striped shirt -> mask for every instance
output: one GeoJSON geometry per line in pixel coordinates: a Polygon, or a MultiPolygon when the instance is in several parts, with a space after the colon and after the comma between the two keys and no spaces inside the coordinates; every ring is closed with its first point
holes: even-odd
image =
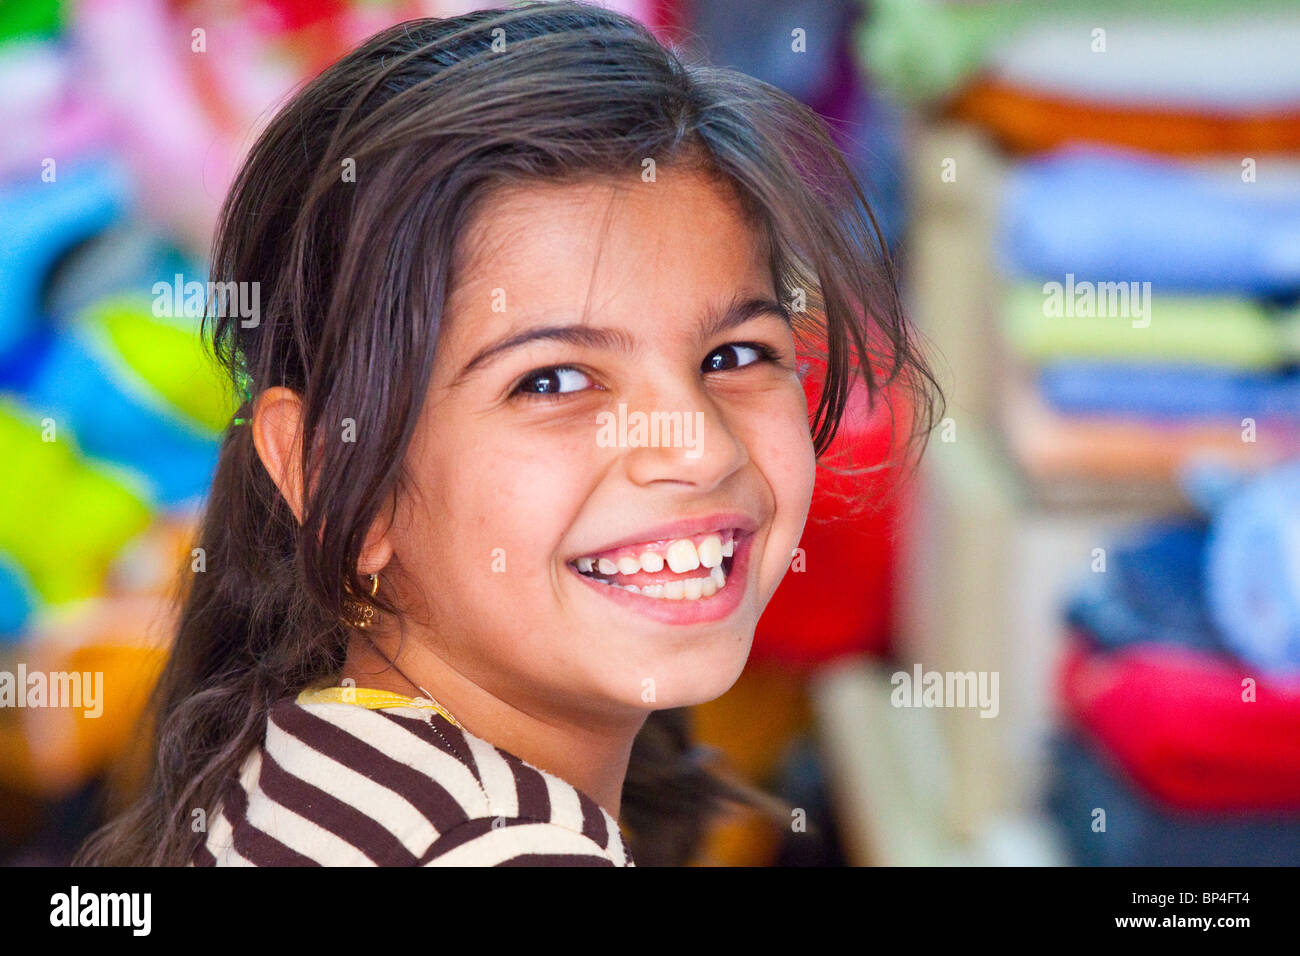
{"type": "Polygon", "coordinates": [[[222,790],[208,822],[206,838],[190,863],[199,866],[381,865],[386,866],[634,866],[616,820],[587,795],[564,781],[463,730],[438,706],[368,689],[348,689],[348,704],[332,688],[284,699],[271,708],[264,741],[253,749],[222,790]]]}

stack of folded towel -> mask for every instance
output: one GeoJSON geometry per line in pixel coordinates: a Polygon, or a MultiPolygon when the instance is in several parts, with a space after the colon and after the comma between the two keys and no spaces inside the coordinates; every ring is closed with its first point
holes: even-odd
{"type": "Polygon", "coordinates": [[[1011,357],[1004,419],[1010,445],[1027,471],[1041,480],[1092,479],[1169,482],[1186,459],[1205,449],[1244,464],[1267,464],[1300,452],[1296,376],[1290,371],[1300,353],[1300,63],[1300,8],[1281,0],[1171,0],[1149,9],[1116,0],[1084,0],[1066,5],[1039,0],[991,0],[977,4],[924,0],[875,0],[857,44],[862,61],[880,86],[917,105],[974,123],[1005,149],[1012,162],[994,242],[1007,284],[1001,308],[1002,332],[1011,357]]]}
{"type": "Polygon", "coordinates": [[[1129,483],[1184,490],[1201,514],[1148,523],[1104,553],[1065,608],[1070,640],[1057,675],[1061,711],[1049,805],[1077,862],[1100,864],[1300,863],[1300,465],[1300,246],[1300,7],[1275,0],[1170,0],[1150,7],[1111,0],[990,0],[976,4],[923,0],[873,0],[873,17],[859,36],[859,52],[880,86],[921,107],[974,124],[1004,150],[1009,167],[992,242],[1003,281],[996,317],[1004,355],[1000,419],[1011,454],[1040,490],[1084,484],[1110,501],[1129,483]]]}
{"type": "Polygon", "coordinates": [[[1276,162],[1264,165],[1265,182],[1242,177],[1246,170],[1197,166],[1179,161],[1088,147],[1072,147],[1025,161],[1012,170],[1002,206],[998,253],[1009,282],[1002,309],[1003,334],[1019,376],[1033,384],[1008,401],[1004,416],[1014,446],[1028,470],[1047,480],[1068,471],[1080,476],[1113,477],[1129,456],[1139,477],[1169,480],[1180,463],[1210,449],[1244,463],[1268,463],[1300,451],[1300,378],[1293,369],[1300,345],[1300,179],[1276,162]],[[1141,452],[1127,450],[1133,443],[1172,445],[1178,451],[1145,471],[1141,452]],[[1059,446],[1074,441],[1074,453],[1062,456],[1059,446]],[[1076,435],[1087,428],[1092,438],[1080,441],[1076,435]]]}

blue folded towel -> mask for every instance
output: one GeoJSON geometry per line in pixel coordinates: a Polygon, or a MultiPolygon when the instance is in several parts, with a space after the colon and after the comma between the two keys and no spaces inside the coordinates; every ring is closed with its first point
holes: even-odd
{"type": "Polygon", "coordinates": [[[1150,282],[1153,293],[1170,292],[1232,293],[1283,299],[1300,293],[1300,179],[1285,179],[1259,159],[1256,182],[1246,182],[1230,167],[1216,173],[1164,159],[1114,151],[1075,147],[1025,162],[1010,172],[1002,204],[998,243],[1002,267],[1013,276],[1042,280],[1109,281],[1150,282]]]}
{"type": "Polygon", "coordinates": [[[1244,419],[1300,421],[1300,373],[1238,371],[1204,366],[1114,362],[1064,361],[1046,365],[1039,371],[1039,386],[1048,404],[1066,414],[1093,415],[1120,415],[1129,417],[1178,420],[1201,419],[1228,421],[1238,424],[1244,419]]]}
{"type": "Polygon", "coordinates": [[[1136,644],[1159,643],[1224,655],[1230,651],[1211,619],[1204,594],[1204,559],[1209,525],[1200,518],[1178,518],[1149,524],[1136,529],[1129,539],[1107,547],[1105,569],[1084,575],[1067,601],[1066,618],[1071,626],[1083,632],[1092,643],[1109,650],[1136,644]]]}

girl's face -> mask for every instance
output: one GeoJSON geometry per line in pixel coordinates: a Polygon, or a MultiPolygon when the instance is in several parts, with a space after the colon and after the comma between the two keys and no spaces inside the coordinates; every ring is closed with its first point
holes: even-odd
{"type": "Polygon", "coordinates": [[[743,669],[759,616],[785,573],[802,532],[814,486],[814,458],[804,393],[795,370],[795,342],[755,234],[725,190],[701,174],[668,168],[652,183],[530,186],[494,193],[466,232],[465,262],[448,305],[427,404],[407,460],[409,478],[389,534],[397,562],[419,592],[398,594],[429,629],[428,648],[493,695],[530,710],[530,703],[616,717],[712,700],[730,688],[743,669]]]}

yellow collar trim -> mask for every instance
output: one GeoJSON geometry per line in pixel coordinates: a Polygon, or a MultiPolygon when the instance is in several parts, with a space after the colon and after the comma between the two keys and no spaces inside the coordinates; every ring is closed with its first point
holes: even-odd
{"type": "Polygon", "coordinates": [[[330,686],[322,688],[303,690],[296,699],[299,704],[327,703],[339,703],[359,706],[369,709],[379,709],[403,707],[434,710],[459,729],[464,729],[449,712],[435,701],[424,698],[413,698],[391,692],[367,688],[330,686]]]}

